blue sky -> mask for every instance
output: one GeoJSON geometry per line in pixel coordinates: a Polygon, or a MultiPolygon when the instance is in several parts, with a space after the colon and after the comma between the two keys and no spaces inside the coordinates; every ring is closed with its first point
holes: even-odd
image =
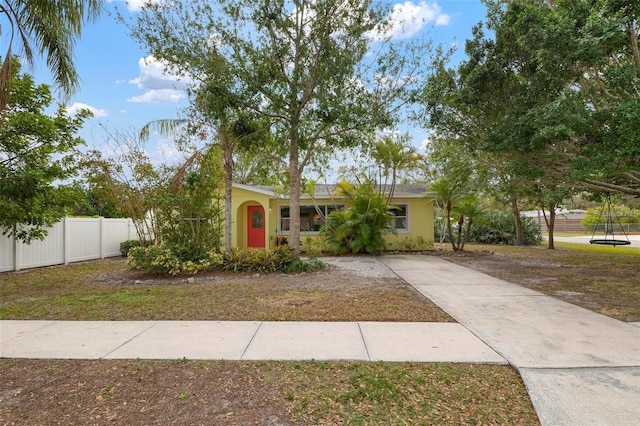
{"type": "MultiPolygon", "coordinates": [[[[86,141],[89,148],[102,148],[105,138],[103,127],[120,130],[138,129],[151,120],[176,117],[188,103],[184,92],[185,85],[171,76],[163,75],[162,68],[157,62],[149,61],[148,52],[129,36],[126,29],[106,12],[97,22],[86,26],[82,38],[77,41],[75,51],[76,67],[81,79],[80,90],[66,103],[71,112],[80,106],[90,108],[95,116],[87,121],[81,135],[86,141]]],[[[459,49],[457,57],[461,57],[465,39],[470,37],[472,26],[485,19],[486,7],[478,0],[452,0],[424,1],[415,0],[392,2],[398,21],[413,22],[398,27],[394,35],[403,38],[424,36],[425,32],[437,43],[445,45],[456,43],[459,49]]],[[[151,140],[147,148],[154,161],[171,161],[176,154],[169,140],[158,138],[151,140]]],[[[116,8],[125,15],[135,14],[144,0],[127,1],[112,0],[105,4],[107,11],[113,12],[116,8]]],[[[23,69],[34,74],[39,83],[51,84],[51,76],[43,62],[38,60],[35,70],[23,69]]],[[[425,130],[406,126],[398,131],[409,131],[414,145],[421,146],[428,134],[425,130]]]]}

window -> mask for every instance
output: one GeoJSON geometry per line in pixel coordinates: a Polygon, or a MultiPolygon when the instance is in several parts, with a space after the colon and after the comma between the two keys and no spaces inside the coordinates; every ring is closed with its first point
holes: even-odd
{"type": "MultiPolygon", "coordinates": [[[[320,228],[324,223],[324,218],[333,211],[343,209],[345,205],[300,205],[300,232],[318,232],[320,228]]],[[[290,207],[287,205],[281,205],[279,208],[279,232],[288,232],[290,228],[290,207]]]]}
{"type": "Polygon", "coordinates": [[[258,229],[263,227],[264,225],[264,218],[261,210],[254,210],[252,214],[252,226],[254,229],[258,229]]]}
{"type": "Polygon", "coordinates": [[[399,231],[408,231],[408,205],[404,204],[400,205],[393,205],[390,211],[395,215],[395,219],[393,224],[395,229],[399,231]]]}

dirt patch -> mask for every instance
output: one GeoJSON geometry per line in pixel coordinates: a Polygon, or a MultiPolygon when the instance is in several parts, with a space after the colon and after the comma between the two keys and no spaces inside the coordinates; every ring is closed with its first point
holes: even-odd
{"type": "Polygon", "coordinates": [[[160,277],[127,268],[122,258],[58,268],[35,270],[23,275],[8,275],[3,284],[3,299],[0,303],[0,317],[7,319],[80,320],[166,320],[275,321],[390,321],[453,322],[452,318],[388,269],[379,258],[364,256],[360,257],[326,258],[327,267],[316,272],[297,274],[242,274],[216,271],[194,276],[160,277]]]}
{"type": "Polygon", "coordinates": [[[505,366],[457,364],[330,362],[267,362],[110,360],[106,361],[56,360],[0,360],[0,425],[250,425],[273,426],[367,424],[372,425],[407,424],[459,425],[464,424],[498,424],[539,425],[522,382],[515,371],[505,366]]]}

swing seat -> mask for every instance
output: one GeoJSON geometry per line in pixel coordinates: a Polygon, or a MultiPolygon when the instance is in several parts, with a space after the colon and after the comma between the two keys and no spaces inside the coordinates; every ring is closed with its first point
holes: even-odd
{"type": "Polygon", "coordinates": [[[631,245],[630,241],[626,240],[614,239],[591,239],[589,244],[606,245],[611,245],[615,247],[615,246],[620,245],[631,245]]]}

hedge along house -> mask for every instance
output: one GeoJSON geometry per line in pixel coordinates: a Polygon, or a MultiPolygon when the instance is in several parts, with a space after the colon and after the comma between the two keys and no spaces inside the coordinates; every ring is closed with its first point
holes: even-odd
{"type": "MultiPolygon", "coordinates": [[[[286,243],[289,232],[290,211],[288,194],[279,193],[270,187],[234,184],[232,190],[232,246],[240,248],[262,248],[269,249],[286,243]]],[[[388,250],[419,250],[432,249],[434,241],[434,219],[433,200],[425,197],[426,189],[425,185],[409,184],[402,184],[395,187],[394,196],[390,204],[395,207],[392,211],[396,216],[394,223],[397,234],[390,233],[385,235],[388,250]]],[[[348,207],[348,202],[339,196],[334,185],[321,185],[317,184],[313,196],[302,193],[300,201],[300,238],[302,243],[317,240],[318,232],[323,223],[323,218],[334,210],[348,207]]]]}

